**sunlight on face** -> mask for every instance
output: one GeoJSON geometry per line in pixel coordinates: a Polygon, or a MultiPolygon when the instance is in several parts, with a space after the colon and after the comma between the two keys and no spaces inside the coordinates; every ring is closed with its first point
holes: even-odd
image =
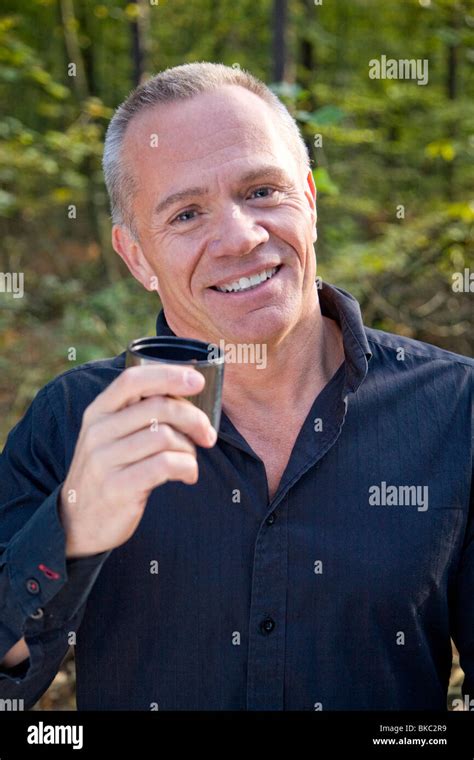
{"type": "Polygon", "coordinates": [[[313,246],[315,238],[314,186],[296,160],[285,138],[275,126],[275,115],[259,97],[239,86],[227,86],[211,93],[204,93],[191,99],[155,107],[135,117],[126,134],[123,155],[138,182],[138,189],[133,202],[133,212],[141,246],[132,253],[129,246],[120,252],[137,278],[149,289],[153,277],[158,279],[160,296],[169,324],[177,334],[209,340],[218,339],[264,341],[279,340],[299,321],[314,297],[315,261],[313,246]],[[256,282],[240,279],[276,269],[276,273],[265,282],[240,292],[221,292],[216,288],[238,281],[244,286],[256,282]]]}

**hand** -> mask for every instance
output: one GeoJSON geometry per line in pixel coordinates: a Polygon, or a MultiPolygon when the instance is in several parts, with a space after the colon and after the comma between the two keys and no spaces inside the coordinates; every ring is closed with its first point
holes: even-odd
{"type": "Polygon", "coordinates": [[[156,487],[171,479],[194,485],[198,479],[198,471],[196,445],[211,447],[218,438],[206,415],[188,400],[177,396],[189,396],[201,391],[205,383],[203,375],[196,370],[178,365],[158,363],[127,368],[86,408],[72,461],[60,494],[60,514],[66,535],[66,557],[88,556],[112,549],[122,544],[132,536],[142,517],[150,492],[156,487]]]}

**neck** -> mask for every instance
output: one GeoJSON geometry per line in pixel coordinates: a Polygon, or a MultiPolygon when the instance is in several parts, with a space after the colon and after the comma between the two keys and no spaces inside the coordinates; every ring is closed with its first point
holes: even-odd
{"type": "Polygon", "coordinates": [[[268,420],[273,418],[295,420],[308,411],[315,398],[329,381],[343,361],[344,355],[341,332],[337,323],[321,314],[319,300],[316,299],[312,310],[301,320],[276,344],[268,345],[265,368],[252,364],[226,362],[223,398],[223,409],[229,418],[239,421],[239,428],[245,427],[250,428],[268,425],[268,420]]]}

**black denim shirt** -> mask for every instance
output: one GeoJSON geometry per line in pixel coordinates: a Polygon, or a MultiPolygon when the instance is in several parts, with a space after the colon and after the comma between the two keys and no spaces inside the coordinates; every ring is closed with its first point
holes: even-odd
{"type": "MultiPolygon", "coordinates": [[[[323,314],[340,322],[346,360],[310,408],[274,498],[270,502],[264,465],[224,412],[216,447],[198,450],[200,478],[195,486],[170,481],[152,491],[143,518],[133,537],[121,547],[94,557],[65,561],[64,534],[57,512],[57,496],[69,468],[85,407],[124,370],[125,354],[72,368],[41,388],[22,420],[11,431],[0,461],[0,659],[23,634],[29,646],[31,660],[0,676],[0,698],[23,698],[31,706],[51,682],[70,643],[76,643],[78,709],[181,710],[304,710],[445,709],[451,661],[450,634],[457,644],[466,675],[464,691],[474,697],[474,518],[470,495],[472,471],[471,384],[474,361],[416,341],[363,327],[357,302],[347,293],[324,283],[320,293],[323,314]]],[[[157,320],[157,334],[172,334],[162,311],[157,320]]]]}

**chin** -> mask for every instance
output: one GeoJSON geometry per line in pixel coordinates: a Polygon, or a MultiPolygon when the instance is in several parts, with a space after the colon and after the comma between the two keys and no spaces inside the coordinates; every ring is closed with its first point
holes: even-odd
{"type": "Polygon", "coordinates": [[[227,324],[221,323],[217,328],[217,332],[221,335],[223,335],[226,342],[237,343],[273,343],[286,334],[293,322],[285,311],[281,309],[281,306],[268,306],[243,315],[239,318],[238,323],[227,324]]]}

